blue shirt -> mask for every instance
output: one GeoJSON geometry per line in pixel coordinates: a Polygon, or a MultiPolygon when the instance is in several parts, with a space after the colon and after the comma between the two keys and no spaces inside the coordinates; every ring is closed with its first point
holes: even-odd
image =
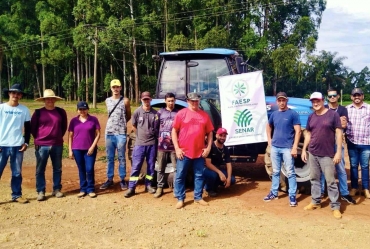
{"type": "Polygon", "coordinates": [[[271,126],[273,130],[272,145],[273,146],[281,148],[292,148],[294,141],[295,134],[294,125],[300,125],[300,121],[298,113],[293,110],[289,109],[284,111],[274,111],[271,115],[268,122],[270,126],[271,126]]]}
{"type": "Polygon", "coordinates": [[[29,110],[26,106],[20,104],[17,106],[13,107],[7,104],[8,103],[0,104],[0,146],[9,147],[13,147],[20,146],[24,143],[23,130],[24,124],[26,121],[30,121],[31,118],[29,110]]]}

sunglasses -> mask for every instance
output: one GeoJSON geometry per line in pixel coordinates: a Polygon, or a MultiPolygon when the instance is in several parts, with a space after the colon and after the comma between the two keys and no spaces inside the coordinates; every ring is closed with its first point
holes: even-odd
{"type": "Polygon", "coordinates": [[[329,100],[330,98],[334,98],[338,96],[337,94],[332,94],[334,95],[328,95],[329,100]]]}

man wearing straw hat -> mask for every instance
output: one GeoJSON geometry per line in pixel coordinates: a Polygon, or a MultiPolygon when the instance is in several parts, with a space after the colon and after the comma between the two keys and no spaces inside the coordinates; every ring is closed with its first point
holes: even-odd
{"type": "Polygon", "coordinates": [[[62,163],[63,141],[63,137],[67,129],[67,115],[64,109],[55,106],[55,102],[63,98],[56,96],[53,90],[49,89],[45,89],[44,96],[34,100],[37,101],[44,102],[44,108],[36,109],[31,119],[31,132],[34,138],[36,162],[36,189],[38,194],[37,199],[39,201],[45,200],[45,191],[46,187],[45,176],[45,170],[49,156],[50,157],[53,169],[53,190],[52,195],[58,198],[60,198],[64,196],[61,191],[62,163]]]}

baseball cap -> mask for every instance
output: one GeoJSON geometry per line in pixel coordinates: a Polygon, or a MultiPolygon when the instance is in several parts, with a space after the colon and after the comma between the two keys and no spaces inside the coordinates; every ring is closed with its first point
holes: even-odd
{"type": "Polygon", "coordinates": [[[227,130],[224,128],[220,128],[217,130],[217,134],[220,134],[218,135],[223,134],[224,134],[228,135],[227,130]]]}
{"type": "Polygon", "coordinates": [[[361,88],[354,88],[351,93],[351,95],[358,94],[363,95],[364,94],[361,88]]]}
{"type": "Polygon", "coordinates": [[[320,99],[320,100],[324,99],[322,93],[318,92],[313,92],[310,97],[310,100],[316,99],[320,99]]]}
{"type": "Polygon", "coordinates": [[[141,98],[142,100],[145,99],[151,99],[151,95],[150,92],[146,91],[141,94],[141,98]]]}
{"type": "Polygon", "coordinates": [[[121,86],[121,82],[117,79],[113,79],[110,84],[111,87],[116,86],[121,86]]]}
{"type": "Polygon", "coordinates": [[[200,100],[201,96],[197,93],[193,92],[191,92],[187,94],[187,99],[190,100],[200,100]]]}
{"type": "Polygon", "coordinates": [[[84,101],[81,101],[77,103],[77,109],[89,109],[88,103],[84,101]]]}
{"type": "Polygon", "coordinates": [[[276,99],[283,98],[287,99],[288,98],[286,93],[284,92],[279,92],[278,94],[277,92],[276,99]]]}

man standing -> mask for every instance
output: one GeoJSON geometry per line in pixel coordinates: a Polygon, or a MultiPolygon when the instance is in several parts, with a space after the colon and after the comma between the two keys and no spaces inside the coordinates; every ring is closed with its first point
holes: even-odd
{"type": "Polygon", "coordinates": [[[365,198],[370,198],[369,187],[369,167],[370,145],[370,106],[364,102],[364,92],[359,88],[354,88],[351,93],[352,104],[347,106],[349,120],[346,133],[347,137],[347,145],[350,162],[350,168],[351,188],[350,195],[355,196],[358,192],[358,165],[360,164],[361,168],[362,182],[362,188],[364,192],[365,198]]]}
{"type": "MultiPolygon", "coordinates": [[[[334,166],[336,170],[339,183],[339,191],[341,195],[341,199],[346,201],[350,204],[356,204],[356,202],[349,194],[347,180],[347,176],[345,168],[344,147],[342,143],[341,148],[342,152],[341,153],[342,157],[339,163],[334,166]]],[[[325,107],[338,113],[341,120],[342,130],[345,131],[347,127],[348,115],[347,109],[343,106],[339,105],[338,101],[340,97],[336,89],[330,88],[327,93],[328,93],[328,99],[329,103],[325,107]]],[[[322,192],[323,194],[325,187],[325,178],[323,173],[321,178],[322,192]]],[[[335,147],[335,151],[338,149],[335,147]]]]}
{"type": "Polygon", "coordinates": [[[31,119],[31,132],[34,138],[36,162],[36,189],[38,194],[37,199],[39,201],[45,200],[45,191],[46,187],[45,176],[45,170],[49,156],[51,158],[53,170],[53,190],[52,195],[58,198],[63,197],[61,180],[62,176],[62,164],[63,142],[63,137],[67,129],[67,115],[64,109],[55,106],[55,102],[63,99],[55,95],[55,94],[51,89],[45,89],[43,97],[37,99],[35,100],[44,102],[44,107],[40,109],[36,109],[31,119]]]}
{"type": "Polygon", "coordinates": [[[167,93],[165,96],[166,107],[159,110],[157,114],[158,115],[159,125],[158,147],[157,158],[157,162],[159,168],[157,174],[157,189],[154,195],[155,198],[159,198],[163,193],[163,189],[165,182],[165,169],[169,159],[176,170],[176,155],[171,137],[172,126],[174,118],[178,111],[175,107],[175,95],[172,93],[167,93]]]}
{"type": "Polygon", "coordinates": [[[235,184],[235,178],[232,174],[232,168],[230,154],[228,148],[224,144],[225,141],[228,134],[226,129],[222,128],[219,128],[216,133],[216,140],[212,144],[211,150],[206,159],[206,166],[203,172],[205,184],[205,189],[207,192],[209,197],[217,197],[217,192],[218,186],[224,186],[224,188],[227,188],[234,184],[235,184]],[[222,169],[221,170],[221,166],[226,166],[226,170],[222,169]]]}
{"type": "Polygon", "coordinates": [[[297,205],[296,197],[297,185],[294,164],[294,158],[297,157],[297,149],[301,133],[300,119],[298,113],[288,108],[287,104],[288,100],[287,94],[284,92],[279,92],[276,96],[276,101],[279,108],[278,111],[273,112],[270,117],[267,124],[266,129],[268,141],[268,145],[271,149],[271,159],[273,171],[272,176],[272,183],[270,193],[263,200],[267,202],[278,198],[278,191],[280,180],[280,174],[282,163],[284,161],[284,166],[287,173],[289,186],[289,202],[291,207],[296,207],[297,205]],[[273,130],[273,136],[271,135],[273,130]]]}
{"type": "Polygon", "coordinates": [[[211,149],[213,139],[212,137],[214,128],[210,119],[207,113],[199,108],[199,103],[201,96],[196,93],[192,92],[187,94],[187,98],[188,108],[185,108],[179,111],[174,120],[172,132],[172,136],[177,158],[177,164],[175,186],[175,195],[178,200],[176,207],[178,210],[184,206],[185,194],[185,182],[187,173],[189,167],[193,166],[194,174],[194,202],[203,205],[208,205],[208,203],[202,199],[203,185],[204,180],[203,173],[205,159],[208,155],[211,149]],[[207,145],[205,148],[205,137],[207,137],[207,145]]]}
{"type": "Polygon", "coordinates": [[[22,172],[23,152],[27,150],[30,138],[30,133],[31,129],[30,124],[30,113],[27,107],[19,103],[19,101],[22,97],[24,93],[20,84],[15,84],[8,89],[9,101],[6,103],[0,104],[0,179],[10,156],[10,165],[12,173],[11,183],[12,195],[12,200],[21,203],[28,203],[27,199],[22,197],[22,172]],[[24,138],[23,135],[23,127],[24,129],[24,138]]]}
{"type": "Polygon", "coordinates": [[[341,150],[335,151],[335,142],[338,149],[342,144],[342,127],[338,113],[324,107],[324,100],[323,95],[319,92],[315,92],[311,94],[310,98],[314,112],[309,116],[306,127],[307,132],[305,138],[301,156],[303,161],[308,163],[310,170],[311,192],[311,203],[303,208],[306,210],[312,210],[321,208],[321,186],[320,182],[321,172],[323,172],[326,180],[331,207],[334,217],[338,219],[342,217],[340,210],[340,202],[338,202],[339,194],[337,185],[335,181],[334,170],[334,165],[339,163],[341,160],[341,150]],[[308,148],[309,157],[307,154],[306,149],[308,148]]]}
{"type": "Polygon", "coordinates": [[[145,158],[147,163],[147,172],[145,180],[146,191],[153,194],[157,191],[152,186],[152,181],[154,173],[156,154],[156,145],[158,133],[158,118],[157,111],[152,108],[150,104],[152,98],[149,92],[145,91],[141,95],[142,106],[136,109],[132,117],[132,121],[133,129],[136,135],[135,145],[133,149],[132,161],[132,165],[128,189],[124,195],[125,198],[129,198],[135,195],[135,190],[139,177],[140,172],[145,158]]]}
{"type": "Polygon", "coordinates": [[[113,79],[110,84],[112,93],[112,97],[106,98],[106,105],[108,113],[108,118],[105,133],[106,146],[107,162],[107,181],[102,185],[101,185],[100,189],[106,189],[113,186],[115,153],[117,152],[119,166],[118,170],[120,178],[120,186],[122,190],[127,189],[127,185],[125,181],[126,173],[126,162],[125,153],[126,149],[127,127],[127,122],[130,120],[131,116],[130,102],[128,98],[124,98],[120,93],[122,89],[121,82],[117,79],[113,79]]]}

